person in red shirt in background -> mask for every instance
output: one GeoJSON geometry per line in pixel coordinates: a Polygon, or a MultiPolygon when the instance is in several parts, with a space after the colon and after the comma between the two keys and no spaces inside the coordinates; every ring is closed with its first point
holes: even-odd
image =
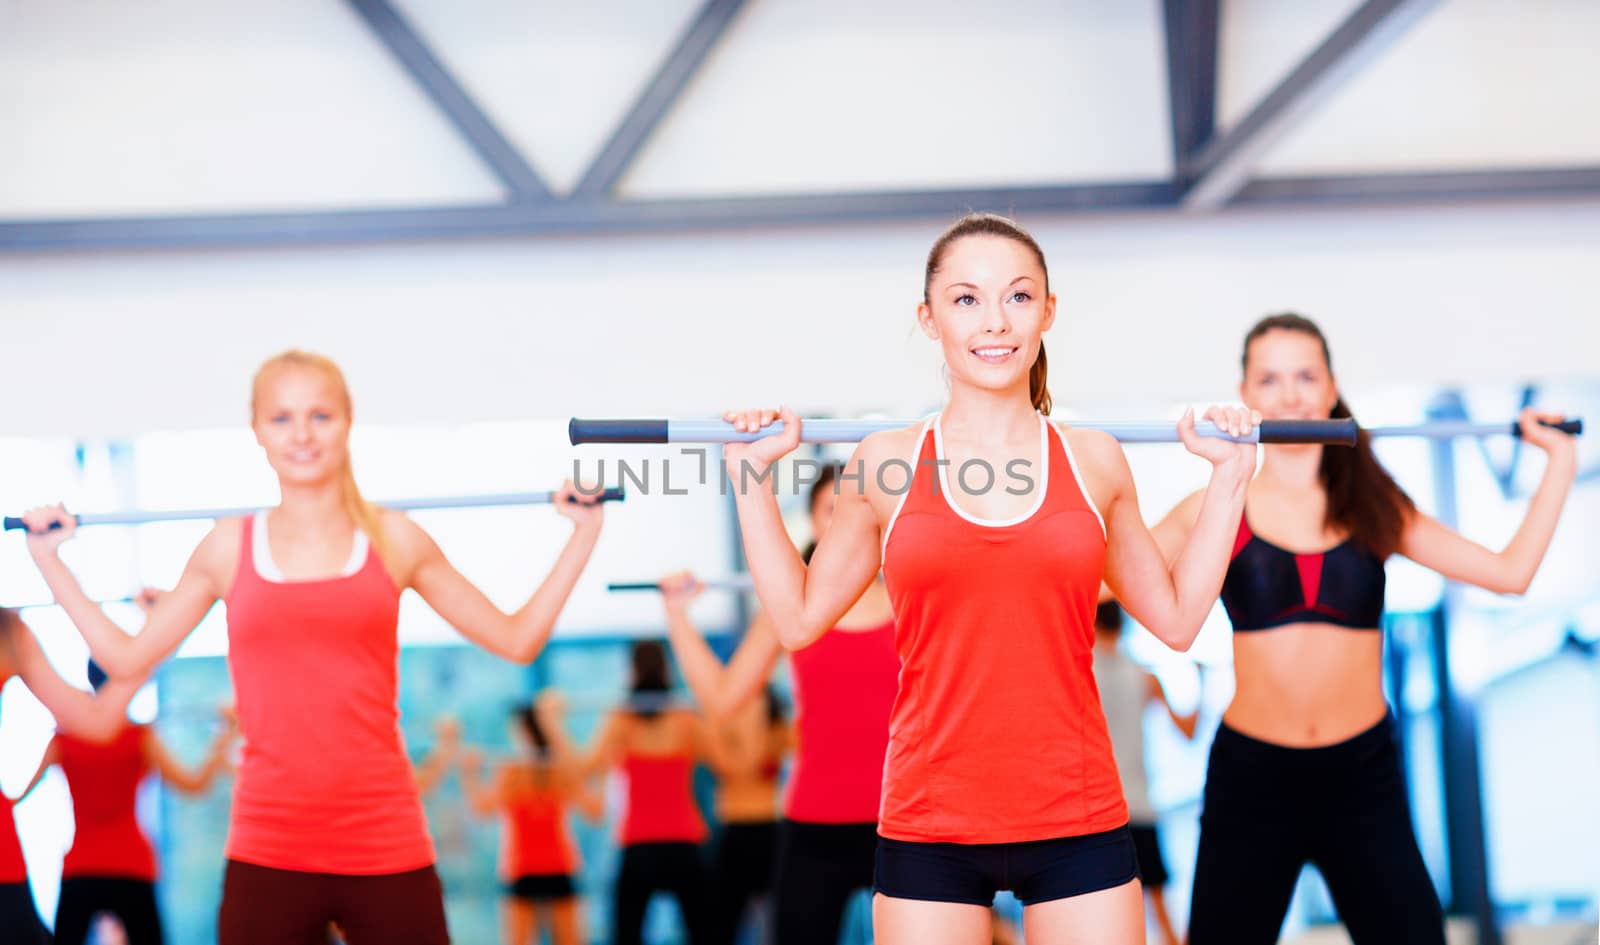
{"type": "MultiPolygon", "coordinates": [[[[830,631],[805,648],[788,653],[795,704],[794,759],[785,789],[772,880],[775,945],[802,945],[837,941],[849,899],[859,890],[871,891],[877,840],[877,823],[890,718],[900,673],[891,604],[882,581],[873,581],[830,631]]],[[[753,704],[785,652],[769,618],[759,613],[745,631],[729,663],[724,666],[690,618],[689,606],[702,589],[693,576],[681,572],[661,579],[671,646],[695,699],[714,724],[753,704]]],[[[824,466],[808,497],[813,541],[800,555],[808,561],[834,515],[838,466],[824,466]]]]}
{"type": "MultiPolygon", "coordinates": [[[[135,680],[114,680],[93,695],[76,688],[58,675],[16,610],[0,607],[0,688],[13,677],[17,677],[54,717],[59,730],[83,738],[103,741],[114,737],[125,726],[127,706],[140,684],[135,680]]],[[[16,800],[0,792],[0,930],[4,930],[6,945],[47,945],[51,940],[37,913],[12,809],[16,800]]]]}
{"type": "Polygon", "coordinates": [[[623,852],[614,887],[613,945],[641,945],[647,903],[656,892],[670,892],[678,902],[690,945],[713,945],[716,937],[710,881],[700,850],[709,832],[693,795],[693,769],[703,760],[717,767],[716,747],[702,719],[692,710],[674,703],[666,647],[657,640],[641,640],[632,645],[632,679],[628,701],[606,715],[583,770],[585,778],[615,769],[626,777],[626,800],[618,838],[623,852]]]}
{"type": "Polygon", "coordinates": [[[481,816],[499,815],[502,827],[500,873],[506,885],[503,903],[503,930],[505,945],[524,945],[537,940],[542,926],[554,945],[582,945],[585,941],[576,882],[582,862],[566,818],[573,807],[592,823],[603,816],[604,798],[588,789],[579,774],[579,757],[563,726],[564,705],[558,693],[547,689],[530,706],[519,706],[511,712],[511,737],[516,756],[497,765],[491,783],[481,782],[482,754],[471,749],[462,754],[459,767],[464,792],[473,811],[481,816]]]}
{"type": "MultiPolygon", "coordinates": [[[[191,796],[207,792],[217,776],[228,769],[228,753],[238,726],[231,710],[219,710],[222,726],[201,766],[190,770],[175,758],[150,725],[126,723],[111,740],[99,742],[60,732],[51,739],[24,797],[42,780],[50,767],[60,765],[71,795],[75,830],[72,846],[65,855],[54,932],[56,945],[82,945],[88,939],[94,915],[109,912],[122,924],[127,945],[162,945],[164,937],[155,891],[157,868],[153,847],[137,821],[136,806],[138,787],[153,770],[172,788],[191,796]]],[[[97,693],[108,683],[107,675],[91,659],[87,678],[97,693]]]]}

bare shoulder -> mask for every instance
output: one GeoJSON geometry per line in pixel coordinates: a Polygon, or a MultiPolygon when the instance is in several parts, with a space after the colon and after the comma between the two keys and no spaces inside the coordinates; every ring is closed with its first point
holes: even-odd
{"type": "Polygon", "coordinates": [[[236,516],[217,520],[198,548],[197,552],[209,552],[222,547],[236,547],[243,539],[245,518],[236,516]]]}
{"type": "Polygon", "coordinates": [[[191,558],[192,563],[219,587],[226,587],[231,580],[233,573],[237,568],[243,539],[245,517],[231,517],[218,520],[197,547],[191,558]]]}
{"type": "Polygon", "coordinates": [[[1083,476],[1087,479],[1090,490],[1098,495],[1107,495],[1119,492],[1131,478],[1131,472],[1121,444],[1110,434],[1100,430],[1073,428],[1059,421],[1053,421],[1064,437],[1083,476]]]}
{"type": "Polygon", "coordinates": [[[613,708],[606,711],[602,717],[599,729],[601,736],[620,737],[624,734],[632,717],[632,714],[619,708],[613,708]]]}
{"type": "Polygon", "coordinates": [[[379,507],[377,511],[378,526],[387,549],[387,558],[392,560],[392,565],[404,575],[414,575],[417,567],[438,553],[438,546],[423,528],[403,512],[379,507]]]}
{"type": "Polygon", "coordinates": [[[432,544],[431,538],[424,529],[402,511],[376,506],[377,520],[385,540],[398,550],[417,550],[432,544]]]}
{"type": "Polygon", "coordinates": [[[881,502],[885,507],[879,511],[880,518],[887,517],[894,496],[885,490],[897,487],[907,480],[915,466],[923,420],[913,424],[897,429],[875,432],[863,438],[853,453],[845,470],[845,476],[858,477],[853,488],[840,482],[840,490],[858,491],[876,505],[881,502]],[[903,466],[898,472],[885,474],[884,469],[891,464],[903,466]]]}
{"type": "Polygon", "coordinates": [[[920,420],[905,427],[871,433],[861,440],[852,456],[852,461],[861,460],[869,466],[895,459],[905,460],[918,446],[918,437],[924,424],[920,420]]]}
{"type": "Polygon", "coordinates": [[[1088,463],[1097,467],[1111,465],[1126,465],[1126,460],[1121,445],[1112,435],[1101,430],[1073,427],[1063,421],[1051,420],[1066,439],[1074,454],[1074,458],[1081,464],[1088,463]]]}

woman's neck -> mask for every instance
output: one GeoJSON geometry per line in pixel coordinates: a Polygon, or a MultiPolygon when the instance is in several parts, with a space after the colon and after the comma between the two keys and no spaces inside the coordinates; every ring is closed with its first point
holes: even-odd
{"type": "Polygon", "coordinates": [[[1321,488],[1321,475],[1322,445],[1266,446],[1258,478],[1264,483],[1289,491],[1303,491],[1321,488]]]}
{"type": "Polygon", "coordinates": [[[945,430],[958,429],[965,440],[985,445],[999,446],[1038,434],[1038,411],[1033,407],[1026,384],[1003,391],[991,391],[953,382],[950,397],[941,414],[940,424],[945,430]]]}
{"type": "Polygon", "coordinates": [[[348,531],[354,524],[345,505],[343,496],[337,485],[322,484],[310,485],[292,485],[280,483],[281,501],[270,513],[275,530],[282,529],[298,534],[339,533],[348,531]]]}

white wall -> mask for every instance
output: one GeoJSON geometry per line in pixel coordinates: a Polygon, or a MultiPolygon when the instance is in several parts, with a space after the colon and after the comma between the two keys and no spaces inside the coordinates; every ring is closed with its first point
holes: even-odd
{"type": "MultiPolygon", "coordinates": [[[[82,435],[224,427],[242,422],[248,379],[260,359],[291,344],[326,351],[345,364],[362,420],[388,424],[615,414],[708,415],[728,405],[785,402],[808,410],[916,412],[937,402],[942,393],[937,350],[913,328],[923,257],[942,222],[708,234],[251,251],[0,256],[0,318],[8,367],[0,376],[0,434],[82,435]]],[[[1057,402],[1228,397],[1234,388],[1240,335],[1261,314],[1290,307],[1320,319],[1332,338],[1337,369],[1346,386],[1593,375],[1600,362],[1600,286],[1592,274],[1600,246],[1600,200],[1535,205],[1029,220],[1050,258],[1062,316],[1049,339],[1057,402]]]]}

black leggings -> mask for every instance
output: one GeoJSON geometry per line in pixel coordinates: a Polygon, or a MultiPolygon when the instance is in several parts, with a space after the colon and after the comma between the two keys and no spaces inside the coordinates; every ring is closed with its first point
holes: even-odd
{"type": "Polygon", "coordinates": [[[1375,727],[1344,742],[1322,748],[1288,748],[1253,739],[1223,725],[1212,747],[1205,789],[1190,922],[1190,945],[1256,945],[1276,942],[1299,874],[1308,861],[1319,868],[1354,945],[1445,945],[1442,909],[1415,840],[1393,722],[1387,717],[1375,727]]]}
{"type": "Polygon", "coordinates": [[[51,938],[39,919],[29,884],[25,882],[0,884],[0,930],[3,934],[0,939],[9,945],[49,945],[51,938]]]}
{"type": "Polygon", "coordinates": [[[780,825],[777,858],[773,880],[776,945],[835,945],[839,939],[844,913],[853,894],[860,890],[872,890],[878,837],[876,823],[832,824],[803,823],[785,820],[780,825]]]}
{"type": "Polygon", "coordinates": [[[55,925],[56,945],[82,945],[88,938],[94,916],[101,912],[111,913],[123,925],[129,945],[163,945],[164,936],[153,883],[141,880],[111,877],[71,877],[62,879],[55,925]]]}
{"type": "Polygon", "coordinates": [[[736,822],[725,825],[717,849],[713,870],[718,941],[730,945],[736,940],[742,918],[752,901],[767,895],[771,891],[778,827],[777,822],[741,823],[736,822]]]}
{"type": "Polygon", "coordinates": [[[633,843],[623,847],[621,862],[614,889],[613,938],[614,945],[640,945],[646,911],[650,899],[656,892],[669,892],[676,898],[692,945],[714,945],[715,936],[710,884],[699,846],[684,842],[633,843]]]}

